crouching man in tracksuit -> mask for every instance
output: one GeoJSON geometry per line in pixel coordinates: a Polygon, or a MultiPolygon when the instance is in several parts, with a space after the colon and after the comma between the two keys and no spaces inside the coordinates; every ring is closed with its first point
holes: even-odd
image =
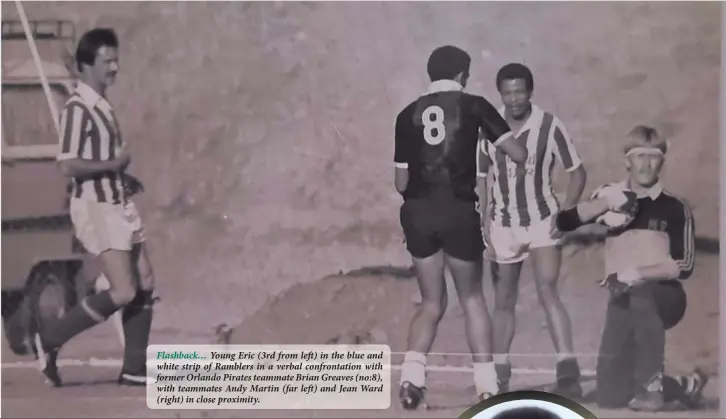
{"type": "Polygon", "coordinates": [[[659,411],[667,402],[679,401],[687,407],[695,407],[699,402],[708,377],[697,368],[690,376],[672,377],[664,376],[665,331],[678,323],[684,315],[686,307],[686,296],[680,281],[690,277],[694,266],[694,223],[691,210],[687,203],[664,190],[659,181],[659,174],[664,163],[667,145],[654,129],[639,125],[628,134],[625,150],[628,179],[620,184],[624,191],[583,202],[571,209],[560,212],[555,220],[554,233],[586,230],[589,234],[593,233],[592,227],[605,227],[591,222],[608,211],[630,212],[635,218],[624,228],[605,232],[605,278],[599,283],[610,290],[605,326],[602,334],[597,367],[597,404],[603,408],[616,408],[627,407],[639,411],[659,411]],[[579,228],[586,224],[591,224],[583,230],[579,228]]]}

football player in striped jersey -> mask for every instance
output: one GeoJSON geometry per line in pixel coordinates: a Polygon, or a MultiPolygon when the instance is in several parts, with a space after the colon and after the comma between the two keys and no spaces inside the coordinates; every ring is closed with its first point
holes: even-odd
{"type": "Polygon", "coordinates": [[[561,250],[557,239],[550,236],[553,215],[558,211],[561,205],[555,195],[552,184],[553,168],[558,161],[569,174],[570,181],[563,204],[565,208],[574,206],[580,200],[586,181],[586,173],[569,133],[559,118],[531,103],[534,83],[531,71],[525,65],[514,63],[502,67],[495,78],[504,105],[500,110],[518,141],[528,149],[528,158],[523,165],[514,163],[507,155],[485,143],[478,154],[480,171],[479,176],[486,178],[491,171],[491,187],[479,189],[484,235],[488,245],[486,255],[491,262],[492,277],[495,288],[495,304],[493,320],[495,358],[501,391],[508,391],[511,368],[508,354],[515,335],[515,312],[518,296],[518,285],[523,261],[531,256],[539,300],[544,310],[551,338],[558,354],[557,371],[557,385],[552,391],[570,398],[581,396],[580,371],[574,352],[570,318],[558,294],[557,283],[560,274],[561,250]],[[491,200],[487,203],[488,190],[491,189],[491,200]]]}

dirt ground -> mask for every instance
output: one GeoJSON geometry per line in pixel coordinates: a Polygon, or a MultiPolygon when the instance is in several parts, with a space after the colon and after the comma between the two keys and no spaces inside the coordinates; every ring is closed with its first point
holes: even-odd
{"type": "MultiPolygon", "coordinates": [[[[110,96],[134,156],[131,171],[145,182],[147,191],[137,202],[148,225],[149,246],[163,302],[156,308],[154,343],[211,342],[218,323],[233,325],[232,342],[324,342],[356,336],[388,343],[398,352],[413,309],[414,281],[385,274],[329,277],[368,266],[409,266],[397,218],[400,199],[392,188],[392,125],[395,114],[426,87],[425,59],[435,46],[454,43],[473,53],[471,90],[497,100],[493,78],[499,66],[517,60],[529,65],[535,74],[535,101],[564,120],[589,171],[587,192],[622,175],[619,137],[636,123],[654,124],[669,136],[671,145],[664,180],[671,191],[686,198],[694,208],[697,236],[718,239],[718,83],[720,56],[719,2],[647,3],[333,3],[283,2],[216,3],[132,2],[34,2],[25,4],[30,18],[66,18],[76,22],[79,32],[95,25],[114,26],[122,40],[122,73],[110,96]]],[[[113,385],[80,385],[56,391],[39,390],[37,378],[21,359],[2,351],[2,415],[30,417],[194,416],[193,412],[148,411],[140,391],[117,391],[113,385]]],[[[718,255],[707,249],[699,253],[695,276],[686,284],[691,303],[685,320],[668,335],[669,370],[682,373],[697,363],[715,373],[718,360],[718,255]]],[[[602,320],[604,295],[593,283],[603,269],[598,248],[584,250],[568,249],[561,289],[573,318],[577,348],[585,368],[591,370],[602,320]]],[[[529,275],[525,274],[519,311],[516,367],[543,373],[522,375],[521,387],[549,381],[552,364],[551,349],[529,275]]],[[[117,358],[120,352],[112,328],[104,326],[71,342],[62,355],[68,359],[117,358]]],[[[436,372],[433,387],[448,409],[420,414],[433,417],[452,417],[464,409],[452,405],[467,403],[468,377],[436,372]],[[452,381],[456,391],[443,388],[452,381]]],[[[452,306],[434,348],[438,352],[465,352],[460,316],[452,306]]],[[[71,379],[81,383],[115,378],[115,367],[67,367],[71,379]]],[[[441,356],[432,363],[466,366],[467,356],[441,356]]],[[[14,16],[14,3],[2,3],[3,19],[14,16]]],[[[561,191],[567,179],[558,171],[555,186],[561,191]]],[[[404,416],[394,408],[375,416],[404,416]]],[[[718,377],[714,377],[707,391],[714,398],[718,377]]],[[[207,417],[240,414],[231,412],[209,412],[207,417]]]]}

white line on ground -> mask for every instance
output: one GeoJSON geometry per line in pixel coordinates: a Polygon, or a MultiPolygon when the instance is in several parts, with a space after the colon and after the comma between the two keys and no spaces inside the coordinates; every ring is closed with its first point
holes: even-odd
{"type": "MultiPolygon", "coordinates": [[[[110,358],[105,359],[93,358],[87,359],[61,359],[57,361],[59,367],[120,367],[123,360],[110,358]]],[[[466,366],[434,365],[428,365],[427,370],[431,372],[473,373],[473,368],[466,366]]],[[[553,375],[557,372],[553,369],[541,368],[512,368],[513,374],[522,375],[553,375]]],[[[2,369],[20,369],[37,368],[37,363],[32,361],[18,361],[14,362],[6,362],[2,363],[2,369]]],[[[594,371],[583,370],[582,375],[594,375],[594,371]]],[[[393,370],[400,370],[400,364],[395,364],[391,366],[393,370]]]]}

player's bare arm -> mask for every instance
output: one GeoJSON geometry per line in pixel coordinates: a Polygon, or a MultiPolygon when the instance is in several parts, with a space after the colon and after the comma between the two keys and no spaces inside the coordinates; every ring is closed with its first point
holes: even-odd
{"type": "Polygon", "coordinates": [[[402,114],[399,114],[396,121],[395,130],[394,175],[394,185],[399,194],[403,194],[407,188],[409,180],[408,159],[409,161],[408,151],[406,147],[405,138],[403,131],[402,119],[402,114]]]}
{"type": "Polygon", "coordinates": [[[582,196],[587,180],[587,172],[582,164],[573,169],[569,174],[569,181],[563,206],[565,208],[571,208],[577,205],[582,196]]]}
{"type": "Polygon", "coordinates": [[[482,129],[486,138],[511,158],[514,162],[522,164],[526,162],[528,156],[528,152],[525,144],[518,143],[515,137],[507,123],[492,105],[485,101],[481,103],[483,107],[482,124],[482,129]]]}
{"type": "Polygon", "coordinates": [[[566,195],[563,204],[563,208],[573,208],[580,200],[587,181],[587,173],[581,161],[571,138],[563,123],[556,117],[554,117],[554,127],[551,138],[553,148],[557,158],[569,175],[569,182],[566,191],[566,195]]]}
{"type": "Polygon", "coordinates": [[[599,216],[610,210],[619,210],[631,204],[636,200],[636,195],[629,191],[623,191],[623,194],[614,194],[581,202],[574,207],[563,210],[558,213],[555,219],[556,225],[559,230],[563,232],[573,232],[588,224],[592,223],[599,216]]]}
{"type": "Polygon", "coordinates": [[[123,171],[130,161],[130,157],[127,153],[122,155],[112,160],[102,161],[91,160],[76,158],[64,160],[60,162],[61,169],[65,176],[73,178],[79,178],[90,177],[100,173],[109,172],[114,172],[123,171]]]}
{"type": "Polygon", "coordinates": [[[106,172],[122,171],[127,167],[130,162],[130,156],[126,150],[122,149],[117,157],[106,161],[85,159],[81,157],[81,138],[84,134],[83,129],[83,122],[89,118],[88,111],[75,104],[70,104],[63,109],[60,122],[62,135],[62,151],[59,157],[60,167],[64,175],[71,178],[82,178],[89,177],[106,172]]]}
{"type": "Polygon", "coordinates": [[[479,200],[478,202],[482,231],[485,243],[489,244],[490,242],[488,223],[490,219],[490,208],[488,192],[489,185],[488,180],[488,174],[491,161],[485,151],[486,149],[486,139],[482,138],[479,145],[477,155],[477,168],[476,191],[479,200]]]}

